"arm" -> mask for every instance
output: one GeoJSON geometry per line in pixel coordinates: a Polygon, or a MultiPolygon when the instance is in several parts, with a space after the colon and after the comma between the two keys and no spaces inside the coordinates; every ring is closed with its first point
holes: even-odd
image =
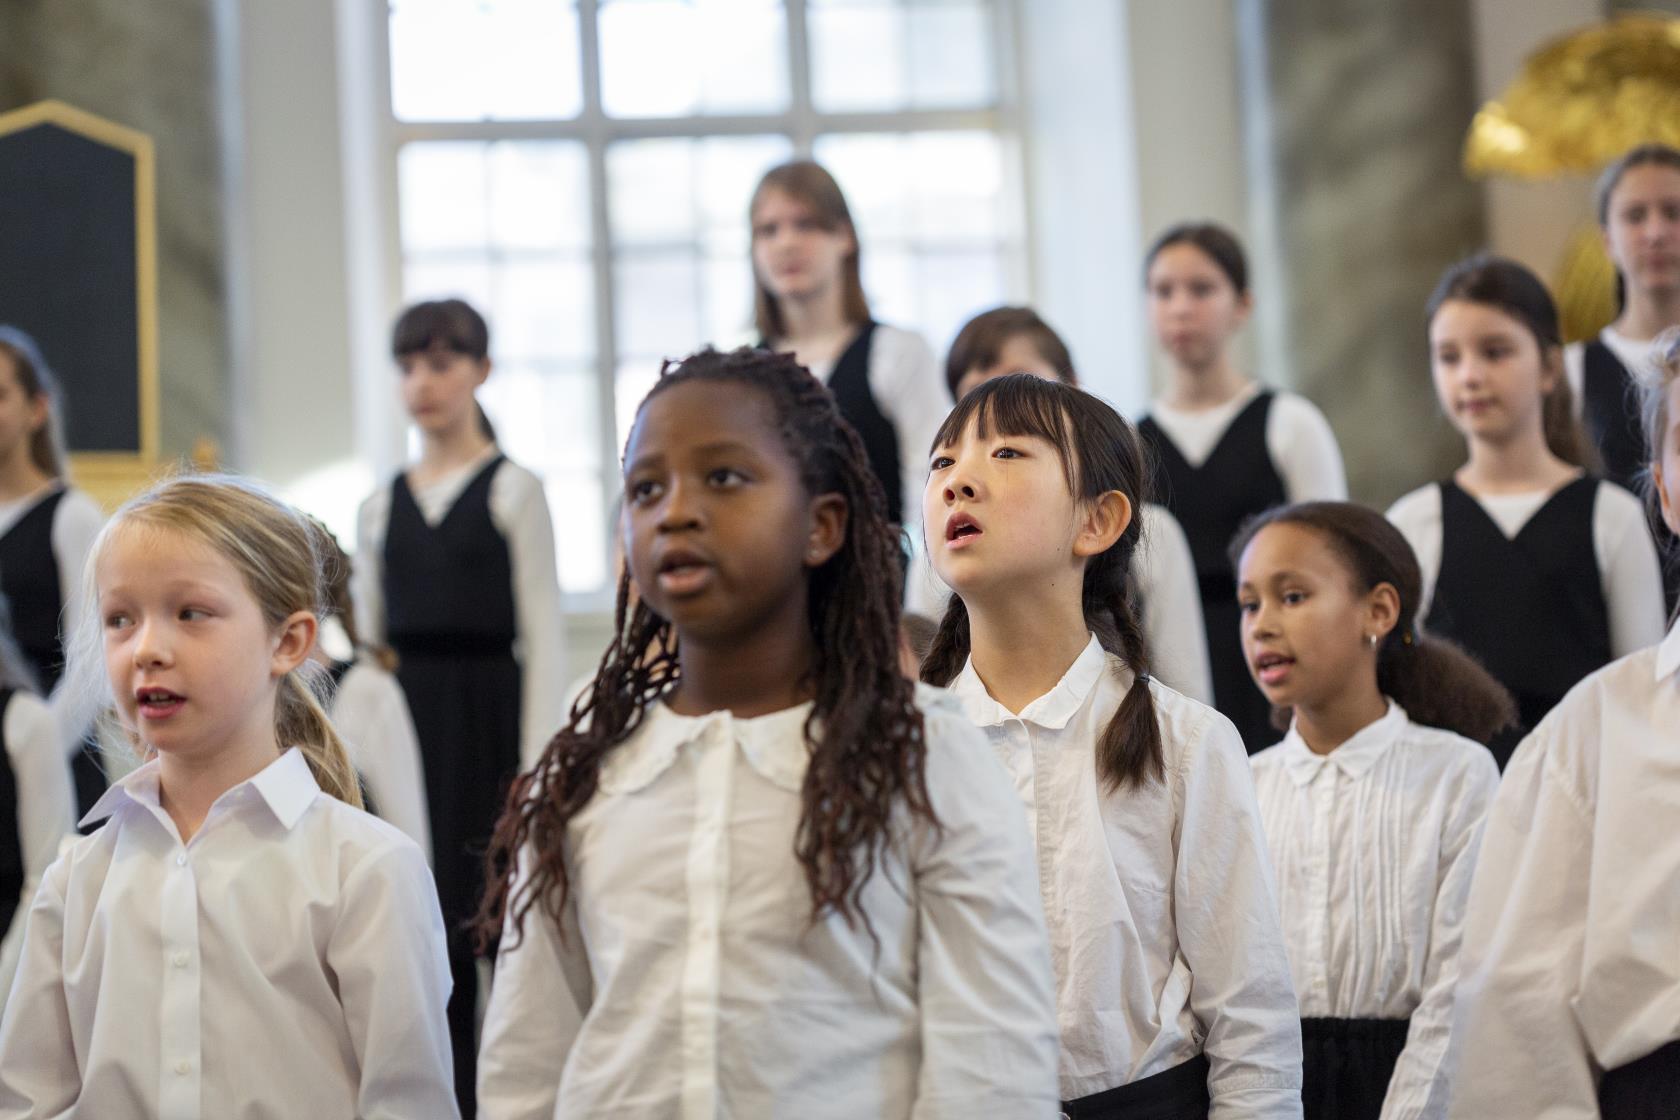
{"type": "Polygon", "coordinates": [[[916,333],[880,327],[872,347],[869,384],[882,413],[892,422],[898,437],[899,464],[905,526],[920,548],[922,493],[928,474],[928,454],[935,434],[952,407],[949,392],[939,371],[937,359],[926,342],[916,333]]]}
{"type": "Polygon", "coordinates": [[[357,761],[381,816],[409,836],[431,862],[431,843],[422,765],[416,731],[400,686],[391,675],[368,666],[362,666],[352,671],[359,677],[373,715],[361,732],[357,761]]]}
{"type": "Polygon", "coordinates": [[[1611,483],[1600,483],[1593,517],[1595,548],[1608,615],[1612,658],[1618,658],[1661,642],[1666,631],[1664,597],[1660,562],[1639,500],[1611,483]]]}
{"type": "Polygon", "coordinates": [[[340,912],[326,949],[326,963],[338,982],[339,998],[361,1072],[357,1115],[364,1120],[409,1120],[414,1117],[456,1118],[458,1114],[452,1080],[453,1065],[445,1013],[451,983],[445,948],[445,930],[432,876],[416,846],[400,842],[370,854],[349,873],[342,888],[340,912]]]}
{"type": "Polygon", "coordinates": [[[32,694],[15,693],[4,714],[4,736],[15,781],[18,832],[22,850],[24,880],[18,908],[0,946],[0,992],[10,991],[21,954],[23,935],[33,896],[46,871],[56,859],[61,841],[75,830],[75,803],[70,771],[62,751],[58,730],[48,707],[32,694]]]}
{"type": "Polygon", "coordinates": [[[1213,711],[1207,711],[1185,754],[1182,772],[1167,776],[1182,789],[1174,894],[1178,941],[1192,974],[1190,1007],[1206,1031],[1203,1049],[1211,1065],[1208,1081],[1212,1120],[1301,1117],[1302,1060],[1299,1013],[1279,919],[1271,868],[1247,756],[1233,725],[1213,711]]]}
{"type": "Polygon", "coordinates": [[[527,913],[517,946],[511,924],[505,928],[483,1024],[478,1066],[478,1106],[482,1120],[551,1120],[555,1113],[562,1073],[568,1056],[593,997],[592,978],[573,899],[569,898],[558,925],[538,904],[527,913]]]}
{"type": "Polygon", "coordinates": [[[1487,811],[1498,786],[1499,776],[1491,755],[1477,746],[1473,765],[1460,774],[1457,794],[1442,823],[1438,885],[1432,915],[1429,946],[1423,974],[1421,1000],[1411,1016],[1406,1045],[1399,1058],[1384,1101],[1381,1120],[1440,1120],[1445,1116],[1453,1075],[1453,1057],[1449,1044],[1465,908],[1487,811]]]}
{"type": "Polygon", "coordinates": [[[1289,501],[1328,500],[1347,500],[1347,486],[1344,465],[1335,436],[1326,418],[1315,406],[1303,398],[1289,394],[1280,394],[1274,399],[1267,427],[1268,450],[1281,475],[1289,501]]]}
{"type": "MultiPolygon", "coordinates": [[[[67,652],[85,621],[88,607],[86,593],[86,566],[94,543],[104,523],[104,511],[88,496],[79,490],[71,489],[62,498],[55,514],[52,530],[52,543],[58,567],[63,607],[60,627],[67,652]]],[[[75,694],[67,672],[60,679],[47,701],[54,714],[65,756],[76,754],[90,728],[91,710],[75,694]]]]}
{"type": "Polygon", "coordinates": [[[510,486],[500,489],[502,515],[498,519],[508,539],[512,571],[522,682],[520,759],[522,770],[534,767],[548,742],[564,723],[564,633],[556,564],[554,530],[540,481],[529,475],[502,468],[495,481],[509,480],[510,486]]]}
{"type": "Polygon", "coordinates": [[[1058,1044],[1055,995],[1033,849],[1015,789],[976,729],[952,714],[927,712],[928,788],[942,832],[920,824],[912,841],[912,870],[920,918],[918,949],[919,997],[922,1022],[922,1064],[913,1116],[917,1120],[1007,1118],[1055,1114],[1058,1097],[1058,1044]]]}
{"type": "Polygon", "coordinates": [[[1419,563],[1422,579],[1422,591],[1417,616],[1421,620],[1428,616],[1434,586],[1439,574],[1443,548],[1441,493],[1439,486],[1429,485],[1403,496],[1388,509],[1385,517],[1397,528],[1410,544],[1419,563]]]}
{"type": "Polygon", "coordinates": [[[376,647],[387,644],[383,597],[383,547],[389,519],[389,500],[390,486],[386,486],[365,499],[358,511],[356,552],[352,564],[351,588],[359,637],[365,645],[376,647]]]}
{"type": "Polygon", "coordinates": [[[1213,704],[1213,689],[1195,565],[1188,542],[1177,520],[1163,507],[1147,504],[1141,507],[1144,537],[1141,549],[1137,552],[1133,572],[1144,606],[1143,624],[1158,678],[1185,695],[1209,705],[1213,704]]]}
{"type": "Polygon", "coordinates": [[[22,949],[22,962],[5,1005],[4,1019],[0,1024],[0,1120],[32,1120],[70,1115],[81,1089],[62,971],[64,901],[69,874],[69,860],[65,857],[50,868],[28,912],[22,949]]]}
{"type": "Polygon", "coordinates": [[[1514,755],[1490,809],[1466,908],[1450,1049],[1458,1054],[1450,1114],[1459,1120],[1518,1117],[1552,1120],[1597,1120],[1596,1071],[1572,1006],[1578,992],[1587,912],[1593,834],[1592,815],[1584,798],[1549,757],[1546,737],[1559,731],[1558,708],[1514,755]]]}

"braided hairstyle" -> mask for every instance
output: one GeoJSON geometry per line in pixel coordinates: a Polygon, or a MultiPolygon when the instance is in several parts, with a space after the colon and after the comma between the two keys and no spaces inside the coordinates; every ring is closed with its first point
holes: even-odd
{"type": "MultiPolygon", "coordinates": [[[[869,926],[859,900],[872,868],[888,842],[899,805],[937,826],[926,784],[923,717],[915,701],[914,684],[898,673],[899,577],[902,559],[898,536],[886,518],[884,496],[854,430],[840,418],[833,396],[791,355],[744,347],[724,354],[710,348],[662,367],[660,378],[639,407],[684,381],[723,384],[758,393],[771,404],[783,440],[809,495],[840,494],[847,506],[847,531],[839,552],[810,572],[809,623],[815,649],[812,710],[804,729],[810,752],[794,851],[809,884],[813,923],[830,913],[869,926]]],[[[678,637],[671,624],[634,596],[627,571],[619,575],[613,636],[591,685],[576,700],[566,725],[551,739],[536,767],[515,780],[487,851],[487,892],[476,923],[480,944],[489,946],[507,923],[517,938],[533,905],[558,924],[570,887],[564,847],[567,824],[594,798],[604,758],[637,730],[650,704],[658,702],[679,678],[678,637]]]]}
{"type": "MultiPolygon", "coordinates": [[[[1098,772],[1111,789],[1139,786],[1164,775],[1161,737],[1149,684],[1150,654],[1127,581],[1141,537],[1141,508],[1147,496],[1150,463],[1136,430],[1109,405],[1081,389],[1022,373],[991,379],[962,398],[934,438],[934,447],[955,445],[973,423],[978,438],[987,439],[991,430],[1007,436],[1037,437],[1057,448],[1071,494],[1082,503],[1116,490],[1127,496],[1134,513],[1126,529],[1109,549],[1086,560],[1081,603],[1085,620],[1104,648],[1120,657],[1138,678],[1103,732],[1095,752],[1098,772]]],[[[962,669],[971,650],[969,611],[960,597],[953,594],[923,665],[922,680],[947,686],[962,669]]]]}

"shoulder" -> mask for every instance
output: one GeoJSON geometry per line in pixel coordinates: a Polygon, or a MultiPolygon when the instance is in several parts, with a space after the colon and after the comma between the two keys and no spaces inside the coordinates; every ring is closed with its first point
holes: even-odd
{"type": "Polygon", "coordinates": [[[1251,770],[1257,780],[1279,771],[1283,768],[1282,743],[1277,743],[1262,749],[1251,756],[1249,760],[1251,770]]]}
{"type": "Polygon", "coordinates": [[[1150,682],[1151,697],[1161,733],[1164,760],[1168,771],[1180,771],[1203,765],[1209,760],[1226,764],[1240,763],[1246,770],[1247,755],[1239,734],[1230,720],[1211,706],[1191,698],[1156,680],[1150,682]]]}
{"type": "Polygon", "coordinates": [[[1485,786],[1489,791],[1498,784],[1499,774],[1491,753],[1485,746],[1449,730],[1408,721],[1403,739],[1404,745],[1413,758],[1443,779],[1440,785],[1447,789],[1472,789],[1485,786]]]}
{"type": "Polygon", "coordinates": [[[1287,390],[1262,390],[1272,394],[1267,426],[1279,432],[1326,434],[1331,432],[1329,422],[1319,407],[1305,397],[1287,390]]]}
{"type": "Polygon", "coordinates": [[[1658,649],[1650,646],[1612,662],[1579,681],[1517,747],[1500,787],[1538,784],[1543,778],[1562,787],[1587,817],[1596,798],[1597,777],[1604,752],[1615,752],[1622,745],[1616,736],[1605,734],[1606,715],[1628,704],[1630,698],[1649,693],[1653,687],[1658,649]]]}
{"type": "MultiPolygon", "coordinates": [[[[937,378],[936,359],[931,347],[919,333],[887,324],[877,324],[870,345],[870,364],[872,373],[897,379],[928,373],[937,378]]],[[[939,387],[944,391],[943,380],[939,387]]]]}
{"type": "Polygon", "coordinates": [[[347,701],[364,704],[369,704],[393,697],[401,698],[403,694],[395,676],[377,665],[358,660],[345,674],[334,693],[334,705],[347,701]]]}
{"type": "Polygon", "coordinates": [[[430,875],[424,855],[414,841],[394,825],[323,793],[295,827],[309,830],[312,844],[323,846],[335,861],[341,886],[356,880],[424,877],[430,875]]]}
{"type": "Polygon", "coordinates": [[[14,756],[36,744],[45,742],[57,747],[58,737],[52,712],[44,701],[32,693],[20,690],[13,693],[2,714],[5,744],[8,755],[14,756]]]}
{"type": "Polygon", "coordinates": [[[106,518],[105,511],[87,492],[73,486],[67,488],[55,512],[55,522],[81,527],[89,527],[95,530],[102,526],[106,518]]]}
{"type": "Polygon", "coordinates": [[[496,470],[491,483],[493,500],[500,504],[504,502],[514,508],[523,508],[532,503],[545,500],[542,479],[524,466],[504,457],[496,470]]]}
{"type": "Polygon", "coordinates": [[[358,508],[358,527],[364,532],[375,527],[382,527],[389,514],[392,492],[397,476],[394,475],[382,485],[374,489],[362,502],[358,508]]]}
{"type": "Polygon", "coordinates": [[[1441,522],[1441,490],[1436,484],[1430,484],[1411,491],[1394,502],[1387,511],[1386,515],[1389,521],[1404,532],[1441,522]]]}
{"type": "Polygon", "coordinates": [[[1613,527],[1619,530],[1633,528],[1643,532],[1646,522],[1645,508],[1639,498],[1624,488],[1609,481],[1598,480],[1594,496],[1594,519],[1607,527],[1613,527]]]}

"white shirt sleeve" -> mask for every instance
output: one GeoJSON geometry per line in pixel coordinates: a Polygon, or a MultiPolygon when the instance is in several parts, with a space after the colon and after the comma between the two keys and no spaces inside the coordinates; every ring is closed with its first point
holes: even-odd
{"type": "Polygon", "coordinates": [[[1348,494],[1344,465],[1334,433],[1322,412],[1308,400],[1293,393],[1280,392],[1274,397],[1268,418],[1266,440],[1270,455],[1277,467],[1290,502],[1317,500],[1346,500],[1348,494]]]}
{"type": "Polygon", "coordinates": [[[516,649],[521,667],[522,693],[520,768],[532,769],[550,739],[564,723],[565,649],[553,526],[542,483],[528,471],[505,463],[493,480],[490,501],[493,518],[508,540],[516,615],[516,649]]]}
{"type": "Polygon", "coordinates": [[[919,911],[917,959],[922,1049],[915,1118],[995,1117],[1053,1115],[1058,1101],[1058,1043],[1055,989],[1037,877],[1035,852],[1012,782],[976,727],[955,713],[926,710],[927,784],[939,828],[920,825],[910,847],[919,911]]]}
{"type": "Polygon", "coordinates": [[[365,646],[380,647],[387,644],[382,569],[384,544],[389,522],[391,485],[387,483],[367,497],[358,510],[356,552],[353,560],[351,584],[358,634],[365,646]]]}
{"type": "Polygon", "coordinates": [[[338,984],[338,993],[360,1070],[357,1116],[367,1120],[411,1120],[415,1117],[459,1117],[451,1075],[453,1065],[445,1011],[452,983],[445,949],[445,930],[432,875],[418,849],[405,842],[368,856],[350,872],[343,885],[341,910],[326,949],[325,960],[338,984]]]}
{"type": "Polygon", "coordinates": [[[15,784],[17,822],[24,874],[22,890],[13,919],[0,944],[0,994],[10,991],[22,950],[23,933],[31,901],[48,867],[56,859],[61,841],[75,830],[75,801],[70,770],[61,747],[60,736],[50,708],[32,694],[15,693],[4,713],[4,737],[15,784]]]}
{"type": "Polygon", "coordinates": [[[62,982],[64,906],[70,859],[65,856],[50,867],[27,913],[20,962],[0,1023],[0,1120],[35,1120],[42,1117],[69,1117],[82,1088],[74,1056],[69,1009],[62,982]]]}
{"type": "Polygon", "coordinates": [[[928,474],[928,452],[935,434],[953,406],[933,352],[920,335],[898,328],[880,325],[876,331],[870,353],[869,388],[883,414],[893,425],[898,440],[904,523],[919,542],[923,490],[928,474]]]}
{"type": "MultiPolygon", "coordinates": [[[[86,620],[86,565],[94,543],[105,521],[105,513],[92,498],[81,490],[69,488],[55,511],[52,529],[52,546],[58,566],[63,610],[60,626],[68,650],[86,620]]],[[[66,755],[77,752],[91,726],[90,710],[75,694],[67,672],[60,680],[48,700],[56,721],[66,755]]]]}
{"type": "Polygon", "coordinates": [[[1210,706],[1214,702],[1203,615],[1193,556],[1180,523],[1163,507],[1148,503],[1141,506],[1143,540],[1132,565],[1143,607],[1142,623],[1153,660],[1154,676],[1181,693],[1210,706]]]}
{"type": "Polygon", "coordinates": [[[1420,567],[1422,578],[1422,591],[1417,618],[1426,618],[1429,612],[1434,585],[1438,578],[1443,554],[1443,519],[1440,487],[1432,484],[1412,491],[1395,502],[1386,513],[1387,518],[1401,533],[1412,547],[1420,567]]]}
{"type": "Polygon", "coordinates": [[[1383,1103],[1382,1120],[1444,1117],[1453,1076],[1454,1054],[1449,1044],[1465,911],[1487,812],[1498,787],[1499,773],[1490,753],[1477,751],[1469,768],[1464,771],[1439,839],[1439,884],[1435,895],[1421,999],[1411,1015],[1406,1044],[1397,1062],[1383,1103]]]}
{"type": "Polygon", "coordinates": [[[1467,906],[1451,1047],[1460,1055],[1450,1114],[1458,1120],[1484,1120],[1488,1117],[1546,1117],[1550,1120],[1597,1120],[1596,1078],[1589,1050],[1573,1005],[1579,990],[1591,880],[1593,828],[1591,807],[1549,756],[1546,735],[1564,725],[1555,710],[1517,751],[1507,769],[1490,810],[1467,906]]]}
{"type": "Polygon", "coordinates": [[[1566,382],[1571,391],[1571,401],[1574,414],[1578,421],[1584,414],[1584,360],[1585,342],[1578,341],[1567,344],[1563,350],[1563,363],[1566,382]]]}
{"type": "Polygon", "coordinates": [[[1645,511],[1638,498],[1612,483],[1600,482],[1597,493],[1593,521],[1594,544],[1608,618],[1613,660],[1660,642],[1666,632],[1665,605],[1660,561],[1647,524],[1645,511]]]}
{"type": "Polygon", "coordinates": [[[411,837],[430,863],[432,858],[422,761],[416,732],[402,689],[395,677],[376,666],[358,663],[346,675],[333,702],[332,717],[346,741],[356,768],[366,782],[379,815],[411,837]]]}
{"type": "MultiPolygon", "coordinates": [[[[517,941],[509,923],[505,928],[484,1020],[478,1063],[477,1097],[480,1120],[551,1120],[555,1115],[562,1071],[593,997],[593,981],[578,922],[574,896],[568,900],[557,925],[539,902],[527,912],[517,941]]],[[[523,882],[531,852],[522,853],[519,888],[523,882]]]]}
{"type": "Polygon", "coordinates": [[[1275,885],[1248,758],[1233,724],[1209,709],[1177,772],[1168,775],[1182,804],[1174,887],[1178,939],[1192,976],[1190,1006],[1206,1032],[1203,1049],[1209,1061],[1210,1120],[1301,1117],[1302,1050],[1299,1013],[1280,920],[1275,885]]]}

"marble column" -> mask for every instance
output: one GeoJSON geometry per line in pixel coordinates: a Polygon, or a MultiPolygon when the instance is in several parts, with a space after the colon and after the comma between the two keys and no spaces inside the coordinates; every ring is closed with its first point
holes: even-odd
{"type": "Polygon", "coordinates": [[[1266,378],[1302,392],[1324,409],[1342,444],[1353,497],[1379,505],[1448,471],[1463,457],[1462,442],[1439,413],[1430,381],[1423,304],[1444,267],[1484,243],[1482,191],[1459,170],[1460,146],[1476,105],[1474,53],[1467,8],[1458,0],[1253,0],[1238,5],[1261,363],[1266,378]]]}
{"type": "Polygon", "coordinates": [[[162,455],[186,455],[201,436],[226,443],[228,349],[224,282],[222,152],[218,123],[215,0],[7,0],[0,8],[0,113],[51,97],[151,135],[155,146],[157,186],[158,306],[162,455]]]}

